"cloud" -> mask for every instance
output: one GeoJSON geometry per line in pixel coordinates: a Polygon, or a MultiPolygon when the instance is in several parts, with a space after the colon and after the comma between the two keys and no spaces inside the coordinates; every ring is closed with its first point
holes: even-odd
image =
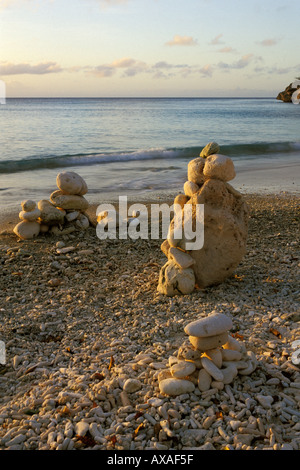
{"type": "Polygon", "coordinates": [[[166,45],[171,46],[193,46],[197,45],[197,41],[190,36],[185,36],[175,35],[173,39],[167,42],[166,45]]]}
{"type": "Polygon", "coordinates": [[[206,64],[206,65],[199,69],[199,73],[203,76],[207,77],[211,77],[213,73],[213,66],[210,64],[206,64]]]}
{"type": "Polygon", "coordinates": [[[279,41],[278,39],[272,38],[268,38],[270,39],[265,39],[259,42],[256,43],[258,44],[265,47],[270,47],[276,45],[279,41]]]}
{"type": "Polygon", "coordinates": [[[116,73],[120,69],[124,69],[123,77],[131,77],[136,75],[139,73],[147,71],[148,67],[145,62],[126,57],[124,58],[118,59],[109,64],[102,64],[95,67],[88,71],[88,73],[96,75],[101,78],[110,77],[116,73]]]}
{"type": "Polygon", "coordinates": [[[0,75],[6,76],[9,75],[19,75],[24,74],[37,75],[41,75],[53,73],[60,73],[63,69],[55,62],[50,62],[42,63],[35,65],[31,65],[27,63],[14,64],[6,62],[2,62],[0,65],[0,75]]]}
{"type": "Polygon", "coordinates": [[[209,44],[212,45],[220,45],[225,43],[221,41],[221,39],[223,36],[222,32],[221,34],[218,35],[214,38],[213,38],[209,44]]]}
{"type": "Polygon", "coordinates": [[[243,56],[242,58],[235,62],[230,64],[222,62],[219,62],[218,67],[225,70],[238,69],[242,69],[248,66],[253,59],[254,59],[254,55],[251,53],[248,54],[243,56]]]}
{"type": "MultiPolygon", "coordinates": [[[[82,67],[82,70],[91,75],[97,76],[99,78],[108,78],[114,76],[121,71],[120,77],[123,78],[133,77],[139,74],[146,74],[150,75],[155,79],[169,79],[175,77],[185,78],[193,74],[196,75],[200,75],[203,77],[211,77],[214,70],[214,68],[211,64],[207,64],[202,67],[198,65],[190,65],[185,63],[173,64],[166,61],[160,61],[153,64],[147,64],[146,62],[132,58],[120,58],[108,64],[101,64],[95,67],[82,67]]],[[[75,66],[75,71],[79,70],[75,66]]]]}
{"type": "Polygon", "coordinates": [[[112,62],[110,66],[113,68],[127,68],[132,66],[136,64],[136,60],[131,58],[121,58],[123,59],[118,59],[112,62]]]}
{"type": "Polygon", "coordinates": [[[300,64],[296,64],[298,65],[287,67],[279,67],[276,65],[272,66],[256,67],[253,71],[257,74],[266,74],[275,76],[276,75],[292,74],[297,72],[300,68],[300,64]]]}
{"type": "Polygon", "coordinates": [[[234,51],[236,50],[231,47],[223,47],[223,48],[218,50],[218,52],[223,53],[229,53],[236,52],[234,51]]]}

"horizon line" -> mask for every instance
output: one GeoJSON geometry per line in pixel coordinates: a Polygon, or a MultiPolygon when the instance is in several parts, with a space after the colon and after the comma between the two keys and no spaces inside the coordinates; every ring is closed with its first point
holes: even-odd
{"type": "Polygon", "coordinates": [[[137,96],[90,96],[92,97],[86,96],[55,96],[51,97],[43,96],[36,96],[32,97],[28,96],[15,96],[11,97],[6,97],[6,99],[276,99],[276,98],[272,96],[186,96],[188,97],[182,96],[137,96]]]}

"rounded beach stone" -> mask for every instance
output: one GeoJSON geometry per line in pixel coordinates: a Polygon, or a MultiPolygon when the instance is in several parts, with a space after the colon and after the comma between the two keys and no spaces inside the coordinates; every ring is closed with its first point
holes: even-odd
{"type": "Polygon", "coordinates": [[[181,346],[178,351],[178,357],[182,357],[187,360],[194,361],[199,359],[200,357],[200,352],[197,350],[193,349],[189,346],[181,346]]]}
{"type": "Polygon", "coordinates": [[[173,365],[171,368],[171,373],[173,377],[180,379],[186,377],[190,375],[196,370],[196,367],[192,362],[182,361],[173,365]]]}
{"type": "Polygon", "coordinates": [[[220,368],[222,367],[222,353],[220,349],[218,348],[214,348],[216,349],[213,349],[205,351],[205,356],[206,356],[211,360],[212,360],[217,367],[220,368]]]}
{"type": "Polygon", "coordinates": [[[167,379],[172,378],[172,375],[169,369],[165,369],[161,370],[157,375],[157,379],[159,383],[160,382],[167,379]]]}
{"type": "Polygon", "coordinates": [[[160,246],[162,252],[168,257],[169,249],[170,249],[170,245],[168,241],[169,240],[163,240],[165,241],[161,244],[161,248],[160,246]]]}
{"type": "Polygon", "coordinates": [[[75,431],[76,435],[81,436],[85,436],[89,429],[89,423],[84,421],[79,421],[75,426],[75,431]]]}
{"type": "Polygon", "coordinates": [[[88,228],[90,224],[89,223],[89,219],[83,214],[81,214],[76,221],[76,225],[79,229],[84,230],[88,228]]]}
{"type": "Polygon", "coordinates": [[[67,213],[65,217],[68,222],[71,222],[75,220],[79,217],[80,213],[79,211],[72,211],[68,213],[67,213]]]}
{"type": "Polygon", "coordinates": [[[180,194],[176,196],[174,200],[174,204],[178,204],[179,205],[183,208],[185,204],[189,201],[189,197],[187,195],[183,194],[180,194]]]}
{"type": "Polygon", "coordinates": [[[86,211],[84,210],[88,209],[89,205],[88,201],[82,196],[76,195],[71,195],[65,194],[61,191],[59,190],[53,192],[50,197],[51,202],[57,207],[67,210],[73,209],[72,210],[86,211]]]}
{"type": "Polygon", "coordinates": [[[199,190],[199,186],[195,183],[190,181],[187,181],[184,185],[184,192],[186,196],[191,197],[199,190]]]}
{"type": "Polygon", "coordinates": [[[213,313],[206,317],[195,321],[188,324],[184,329],[185,333],[191,336],[200,337],[206,337],[211,336],[218,335],[227,331],[231,329],[233,325],[231,319],[227,315],[219,313],[213,313]]]}
{"type": "Polygon", "coordinates": [[[204,369],[200,369],[198,376],[198,387],[201,392],[205,392],[205,391],[209,390],[211,385],[212,379],[211,375],[203,368],[204,369]]]}
{"type": "Polygon", "coordinates": [[[32,222],[37,220],[40,216],[41,215],[41,211],[37,208],[34,209],[30,211],[21,211],[19,214],[19,218],[22,220],[28,221],[32,222]]]}
{"type": "Polygon", "coordinates": [[[220,149],[219,145],[215,142],[210,142],[204,147],[200,154],[200,157],[205,158],[209,156],[209,155],[216,154],[220,151],[220,149]]]}
{"type": "Polygon", "coordinates": [[[228,341],[223,346],[224,349],[235,350],[240,352],[242,349],[242,345],[238,340],[234,338],[230,335],[228,337],[228,341]]]}
{"type": "Polygon", "coordinates": [[[39,235],[40,231],[40,224],[36,222],[22,221],[14,227],[13,231],[18,237],[25,240],[29,240],[35,238],[39,235]]]}
{"type": "Polygon", "coordinates": [[[159,292],[168,296],[172,296],[180,294],[186,295],[192,293],[195,287],[195,278],[194,273],[192,268],[182,269],[172,260],[169,260],[162,268],[160,272],[159,278],[158,291],[159,292]]]}
{"type": "Polygon", "coordinates": [[[195,390],[195,386],[191,381],[187,380],[178,379],[174,378],[169,378],[171,379],[166,379],[161,381],[159,384],[160,392],[167,395],[173,396],[177,396],[186,393],[191,393],[195,390]]]}
{"type": "Polygon", "coordinates": [[[61,224],[64,222],[64,218],[66,214],[67,213],[63,210],[57,209],[50,201],[46,200],[42,200],[38,202],[38,207],[41,212],[40,219],[44,224],[48,225],[52,225],[61,224]]]}
{"type": "Polygon", "coordinates": [[[217,381],[223,381],[223,374],[221,370],[209,359],[206,357],[202,357],[201,360],[203,368],[217,381]]]}
{"type": "Polygon", "coordinates": [[[205,178],[218,179],[225,182],[229,181],[234,179],[236,175],[234,166],[233,162],[229,157],[222,155],[218,154],[214,154],[207,157],[205,161],[203,172],[205,178]]]}
{"type": "Polygon", "coordinates": [[[188,164],[188,181],[189,181],[198,185],[202,185],[205,179],[203,172],[205,161],[203,158],[199,157],[198,158],[191,160],[188,164]]]}
{"type": "Polygon", "coordinates": [[[210,349],[213,349],[221,346],[226,343],[228,339],[228,335],[226,331],[225,333],[221,333],[220,335],[216,335],[207,337],[203,337],[199,338],[200,337],[189,336],[189,339],[191,343],[194,347],[200,351],[204,352],[210,349]]]}
{"type": "Polygon", "coordinates": [[[242,359],[242,355],[241,352],[235,350],[227,349],[222,349],[222,352],[221,352],[223,360],[226,361],[239,361],[242,359]]]}
{"type": "Polygon", "coordinates": [[[31,200],[26,200],[22,202],[21,201],[21,206],[23,210],[23,211],[28,212],[33,211],[36,207],[37,206],[35,201],[31,200]]]}
{"type": "Polygon", "coordinates": [[[256,368],[256,364],[249,360],[248,363],[248,367],[240,369],[239,372],[240,375],[250,375],[256,368]]]}
{"type": "Polygon", "coordinates": [[[222,369],[223,378],[222,382],[226,385],[231,383],[237,375],[238,371],[234,364],[231,364],[225,368],[222,369]]]}
{"type": "Polygon", "coordinates": [[[130,378],[126,380],[122,389],[128,393],[133,393],[141,389],[142,385],[140,381],[138,379],[134,379],[130,378]]]}
{"type": "Polygon", "coordinates": [[[86,183],[82,177],[78,174],[74,172],[66,171],[68,172],[62,172],[57,175],[56,182],[58,187],[64,194],[73,195],[78,195],[82,196],[88,192],[88,189],[86,183]]]}
{"type": "Polygon", "coordinates": [[[187,253],[174,247],[170,247],[169,252],[168,250],[168,255],[170,259],[174,260],[177,265],[182,269],[186,269],[192,266],[195,262],[193,258],[187,253]]]}

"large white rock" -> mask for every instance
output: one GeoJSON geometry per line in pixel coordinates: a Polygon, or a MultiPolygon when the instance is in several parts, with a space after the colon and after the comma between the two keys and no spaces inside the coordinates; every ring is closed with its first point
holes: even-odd
{"type": "Polygon", "coordinates": [[[174,364],[171,368],[171,372],[172,376],[176,378],[181,378],[179,379],[186,377],[190,375],[196,370],[196,366],[191,362],[185,361],[181,361],[176,364],[174,364]]]}
{"type": "Polygon", "coordinates": [[[202,185],[205,179],[203,172],[205,161],[203,158],[199,157],[189,162],[188,167],[188,181],[189,181],[198,185],[202,185]]]}
{"type": "Polygon", "coordinates": [[[202,365],[205,370],[217,381],[223,381],[223,374],[221,370],[208,358],[204,356],[201,359],[202,365]]]}
{"type": "Polygon", "coordinates": [[[123,387],[123,390],[128,393],[133,393],[141,389],[142,385],[140,381],[138,379],[130,378],[126,380],[123,387]]]}
{"type": "Polygon", "coordinates": [[[233,325],[230,317],[224,314],[220,313],[214,313],[204,317],[192,322],[185,326],[184,330],[187,335],[198,337],[206,337],[211,336],[218,335],[227,331],[231,329],[233,325]]]}
{"type": "Polygon", "coordinates": [[[21,211],[19,214],[19,218],[22,220],[28,221],[32,222],[37,220],[40,216],[41,215],[41,211],[37,208],[34,209],[30,211],[21,211]]]}
{"type": "Polygon", "coordinates": [[[23,211],[27,212],[32,211],[36,208],[37,205],[35,201],[31,200],[25,200],[21,202],[21,206],[23,211]]]}
{"type": "Polygon", "coordinates": [[[184,194],[189,197],[190,197],[194,196],[192,195],[198,192],[199,188],[199,187],[197,184],[190,181],[187,181],[184,185],[184,194]]]}
{"type": "Polygon", "coordinates": [[[233,364],[231,364],[225,368],[222,369],[223,378],[222,381],[225,384],[230,384],[234,379],[237,375],[238,371],[235,365],[233,364]]]}
{"type": "MultiPolygon", "coordinates": [[[[221,283],[233,274],[245,255],[248,233],[249,209],[242,195],[226,182],[234,177],[235,173],[233,162],[230,158],[217,154],[201,157],[190,162],[188,168],[189,185],[199,185],[198,191],[189,193],[189,201],[181,197],[181,213],[176,213],[170,224],[167,240],[161,247],[167,258],[177,260],[170,252],[170,246],[188,253],[195,261],[192,267],[195,277],[195,283],[200,288],[216,285],[221,283]],[[200,209],[204,208],[204,212],[200,209]]],[[[166,264],[162,269],[162,278],[165,278],[166,264]]]]}
{"type": "Polygon", "coordinates": [[[84,230],[88,228],[90,224],[89,221],[88,216],[87,218],[84,214],[80,214],[80,215],[76,221],[76,225],[79,229],[84,230]]]}
{"type": "Polygon", "coordinates": [[[199,370],[198,379],[198,387],[201,392],[205,392],[205,391],[209,390],[211,385],[212,379],[211,375],[210,375],[204,368],[199,370]]]}
{"type": "Polygon", "coordinates": [[[169,379],[162,380],[159,384],[160,392],[164,394],[172,396],[176,396],[187,393],[191,393],[195,390],[195,386],[191,381],[180,379],[173,378],[169,378],[169,379]]]}
{"type": "Polygon", "coordinates": [[[40,224],[36,222],[22,221],[14,227],[14,233],[20,238],[25,240],[29,240],[35,238],[39,235],[40,231],[40,224]]]}
{"type": "Polygon", "coordinates": [[[169,260],[163,267],[160,272],[158,288],[158,292],[159,292],[168,296],[172,296],[182,294],[184,295],[192,293],[195,287],[195,279],[194,272],[192,268],[182,269],[176,264],[174,260],[169,260]]]}
{"type": "Polygon", "coordinates": [[[219,347],[226,343],[228,340],[228,334],[229,333],[225,332],[218,335],[211,336],[207,337],[199,337],[189,336],[189,339],[191,343],[194,347],[200,351],[205,351],[219,347]]]}
{"type": "Polygon", "coordinates": [[[186,269],[192,266],[195,262],[193,258],[187,253],[174,247],[170,247],[169,251],[168,252],[170,258],[174,260],[177,265],[182,269],[186,269]]]}
{"type": "Polygon", "coordinates": [[[61,208],[67,210],[75,210],[84,211],[88,209],[89,205],[88,201],[82,196],[78,195],[71,195],[65,194],[61,191],[59,190],[53,192],[50,197],[51,202],[58,208],[61,208]]]}
{"type": "Polygon", "coordinates": [[[223,155],[217,154],[213,154],[215,155],[210,155],[206,158],[203,170],[203,174],[207,180],[209,178],[218,179],[225,182],[235,179],[236,174],[233,162],[229,157],[223,155]]]}
{"type": "Polygon", "coordinates": [[[88,188],[86,183],[82,177],[76,173],[69,171],[65,171],[67,172],[62,172],[57,175],[56,182],[58,187],[64,194],[73,195],[78,195],[83,196],[88,192],[88,188]]]}
{"type": "Polygon", "coordinates": [[[44,224],[49,225],[56,225],[61,224],[64,222],[64,218],[66,214],[67,213],[63,210],[57,209],[50,201],[46,200],[42,200],[38,202],[38,207],[41,213],[40,215],[40,219],[44,224]]]}
{"type": "MultiPolygon", "coordinates": [[[[243,198],[237,198],[227,189],[226,184],[221,181],[211,179],[205,182],[198,193],[192,197],[188,203],[193,205],[193,214],[196,210],[196,204],[204,204],[204,243],[202,248],[198,250],[193,250],[189,253],[195,260],[193,267],[195,274],[197,285],[201,288],[218,284],[231,276],[242,260],[246,252],[248,229],[249,210],[247,205],[243,198]]],[[[183,242],[177,241],[177,246],[184,249],[185,243],[183,238],[183,242]]]]}

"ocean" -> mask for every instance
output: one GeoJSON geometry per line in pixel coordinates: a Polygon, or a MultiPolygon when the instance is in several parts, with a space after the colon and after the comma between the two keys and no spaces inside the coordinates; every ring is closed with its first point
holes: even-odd
{"type": "Polygon", "coordinates": [[[220,145],[220,153],[232,157],[238,177],[231,183],[236,189],[247,192],[262,191],[268,192],[280,191],[295,192],[299,191],[300,161],[300,106],[285,103],[269,98],[180,98],[76,99],[18,99],[6,99],[6,104],[0,106],[0,207],[2,211],[18,207],[23,199],[47,199],[56,188],[56,177],[59,172],[68,170],[77,172],[86,180],[89,190],[87,197],[90,202],[115,200],[117,195],[128,195],[134,198],[146,198],[154,194],[181,192],[186,178],[188,161],[199,156],[200,151],[208,142],[215,141],[220,145]]]}

